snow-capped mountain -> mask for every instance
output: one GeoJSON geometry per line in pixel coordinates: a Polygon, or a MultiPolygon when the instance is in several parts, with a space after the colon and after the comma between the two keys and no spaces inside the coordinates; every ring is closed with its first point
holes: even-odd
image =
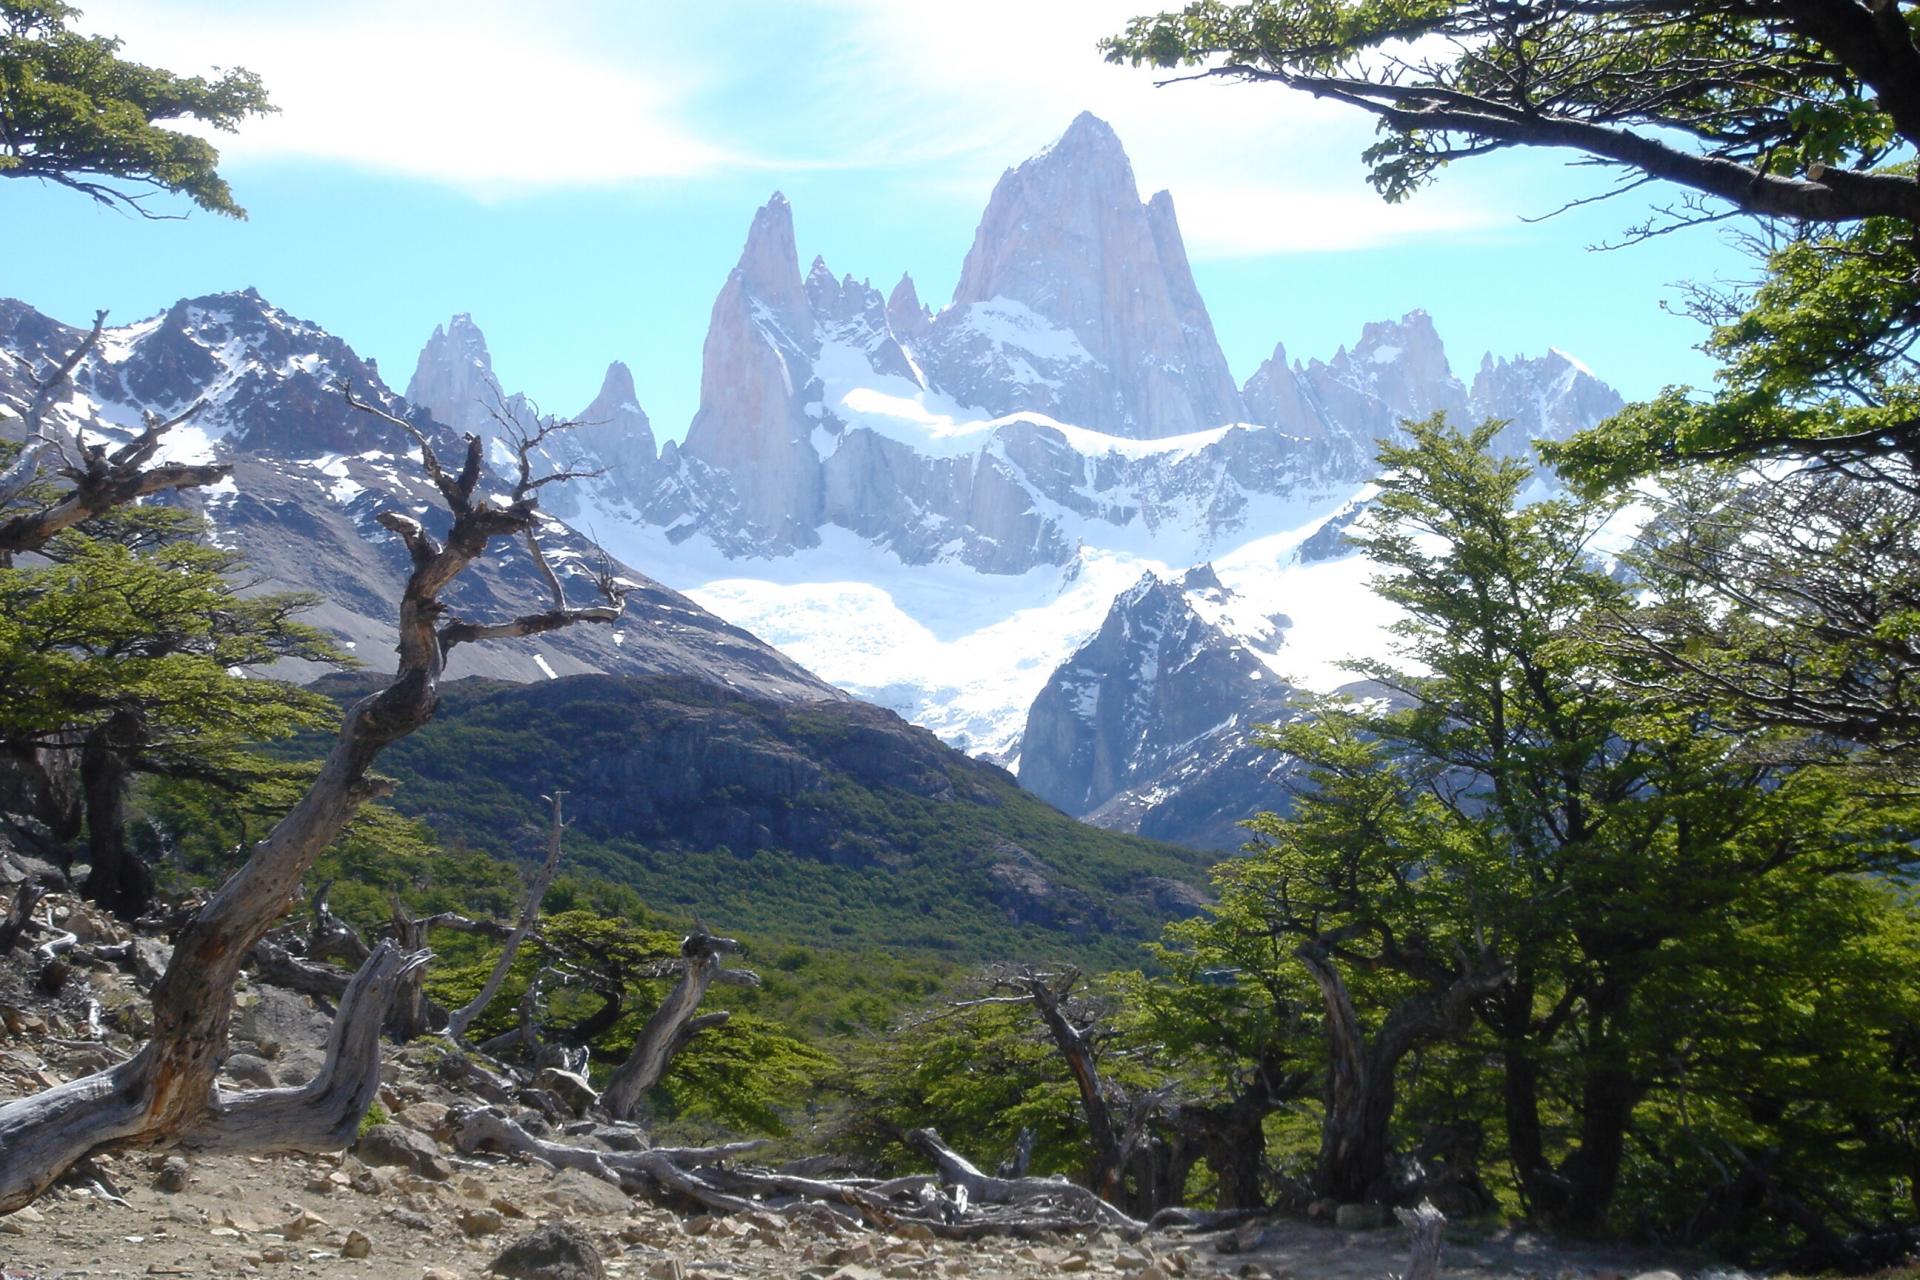
{"type": "MultiPolygon", "coordinates": [[[[1098,632],[1055,671],[1028,710],[1018,773],[1023,785],[1067,811],[1125,829],[1155,828],[1161,837],[1199,844],[1217,844],[1213,807],[1197,814],[1181,801],[1203,776],[1238,755],[1252,726],[1287,718],[1294,690],[1271,668],[1289,618],[1263,616],[1223,585],[1211,565],[1201,565],[1172,580],[1150,572],[1116,598],[1098,632]]],[[[1254,810],[1235,807],[1227,825],[1254,810]]],[[[1235,797],[1258,806],[1258,797],[1235,797]]]]}
{"type": "MultiPolygon", "coordinates": [[[[650,421],[640,406],[628,366],[616,360],[609,365],[599,395],[571,421],[575,428],[551,436],[532,453],[543,473],[568,470],[580,473],[579,479],[551,488],[543,501],[553,513],[569,520],[580,516],[584,503],[622,505],[651,478],[658,457],[650,421]]],[[[419,356],[404,397],[459,435],[475,434],[485,440],[488,463],[504,476],[516,465],[514,433],[535,433],[548,418],[523,395],[505,393],[494,373],[484,334],[469,314],[461,313],[435,329],[419,356]]]]}
{"type": "MultiPolygon", "coordinates": [[[[180,495],[208,517],[215,542],[244,549],[259,590],[316,590],[325,600],[309,617],[376,665],[394,642],[393,608],[409,568],[404,549],[372,519],[379,509],[404,509],[434,527],[444,514],[403,432],[347,405],[338,384],[349,379],[359,394],[420,425],[446,460],[461,457],[465,447],[448,427],[387,389],[375,367],[321,327],[279,310],[251,290],[182,301],[152,319],[105,331],[98,350],[81,365],[53,417],[56,424],[91,439],[122,437],[140,425],[143,411],[170,416],[201,400],[205,407],[166,439],[163,457],[184,460],[216,456],[235,465],[230,481],[180,495]]],[[[780,699],[805,700],[843,696],[785,657],[636,570],[615,564],[613,570],[633,584],[626,619],[617,627],[581,627],[504,646],[466,645],[453,654],[449,672],[528,680],[582,672],[688,675],[780,699]]],[[[84,334],[13,300],[0,300],[0,400],[19,404],[32,372],[73,350],[84,334]]],[[[480,618],[510,616],[551,606],[541,580],[523,549],[504,546],[463,577],[449,597],[453,609],[480,618]]],[[[549,519],[541,541],[561,575],[592,599],[580,576],[599,566],[599,552],[564,523],[549,519]]]]}
{"type": "MultiPolygon", "coordinates": [[[[1168,193],[1142,201],[1120,141],[1096,118],[1080,116],[1053,146],[1003,175],[990,197],[950,304],[934,310],[904,274],[887,294],[814,258],[803,274],[792,206],[778,193],[752,216],[741,255],[716,294],[703,350],[699,408],[683,439],[659,444],[624,366],[615,362],[578,420],[595,426],[554,437],[541,463],[604,472],[559,499],[562,519],[667,584],[619,638],[590,630],[496,653],[461,652],[468,669],[525,680],[571,670],[639,671],[707,662],[723,679],[818,695],[810,671],[1000,763],[1076,814],[1220,846],[1264,763],[1239,746],[1247,726],[1280,713],[1285,689],[1332,690],[1351,680],[1342,659],[1379,651],[1390,612],[1365,586],[1371,570],[1342,536],[1368,502],[1376,440],[1429,413],[1509,419],[1499,445],[1514,452],[1600,421],[1621,399],[1569,355],[1483,359],[1465,382],[1425,311],[1375,323],[1327,359],[1293,360],[1281,349],[1236,387],[1193,279],[1168,193]]],[[[399,443],[344,407],[330,383],[344,374],[406,410],[345,343],[246,294],[200,299],[118,331],[82,375],[72,416],[103,430],[132,427],[142,407],[168,412],[205,393],[213,402],[177,446],[232,451],[239,490],[210,496],[219,536],[259,540],[270,585],[319,588],[340,604],[326,624],[367,647],[390,634],[381,602],[405,566],[368,519],[379,501],[427,507],[399,443]],[[326,548],[298,563],[294,546],[314,537],[326,548]]],[[[471,430],[503,465],[502,427],[489,406],[527,427],[542,420],[493,361],[475,321],[458,315],[425,343],[407,395],[450,450],[471,430]]],[[[0,318],[0,350],[48,350],[78,335],[14,303],[0,318]]],[[[505,603],[538,598],[510,553],[484,582],[505,603]]],[[[559,521],[551,534],[577,564],[594,553],[559,521]]]]}

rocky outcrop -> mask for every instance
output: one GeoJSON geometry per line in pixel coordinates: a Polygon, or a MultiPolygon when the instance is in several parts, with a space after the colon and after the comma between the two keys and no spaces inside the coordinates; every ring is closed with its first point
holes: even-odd
{"type": "Polygon", "coordinates": [[[703,352],[700,405],[683,445],[684,455],[728,476],[736,503],[735,512],[764,540],[783,547],[811,545],[820,521],[823,480],[806,407],[820,340],[799,272],[790,207],[778,192],[754,217],[742,256],[714,304],[703,352]]]}
{"type": "Polygon", "coordinates": [[[454,315],[446,326],[437,326],[419,354],[404,397],[458,434],[490,435],[494,425],[489,409],[501,407],[504,399],[493,369],[484,334],[467,312],[454,315]]]}
{"type": "Polygon", "coordinates": [[[618,360],[610,363],[597,396],[575,419],[582,426],[575,439],[605,472],[603,488],[622,494],[641,490],[650,481],[658,460],[654,434],[648,416],[641,407],[629,367],[618,360]]]}
{"type": "Polygon", "coordinates": [[[1184,434],[1244,418],[1240,398],[1191,275],[1168,192],[1142,205],[1128,159],[1109,125],[1084,112],[1052,146],[1000,178],[965,261],[952,306],[938,316],[915,350],[933,382],[961,401],[999,415],[1026,409],[1122,436],[1153,439],[1184,434]]]}
{"type": "Polygon", "coordinates": [[[1510,424],[1496,437],[1495,447],[1508,454],[1523,454],[1535,439],[1563,440],[1580,430],[1611,417],[1625,407],[1622,397],[1575,359],[1551,348],[1546,356],[1498,359],[1490,354],[1484,357],[1472,384],[1471,411],[1474,422],[1497,418],[1510,424]]]}

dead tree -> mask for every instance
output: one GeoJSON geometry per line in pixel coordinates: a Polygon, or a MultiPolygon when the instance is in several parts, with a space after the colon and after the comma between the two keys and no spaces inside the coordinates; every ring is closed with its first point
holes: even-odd
{"type": "Polygon", "coordinates": [[[91,330],[67,357],[51,367],[37,372],[21,416],[25,435],[23,451],[0,476],[0,566],[9,565],[16,554],[38,550],[59,533],[87,519],[152,494],[215,483],[231,474],[230,464],[153,463],[165,434],[195,416],[205,405],[199,400],[169,419],[147,414],[142,432],[117,448],[70,439],[48,422],[48,415],[75,370],[99,345],[107,313],[97,313],[91,330]],[[43,500],[33,488],[47,470],[68,482],[66,490],[43,500]],[[26,509],[6,517],[4,509],[26,497],[26,509]]]}
{"type": "Polygon", "coordinates": [[[1408,1230],[1410,1249],[1409,1267],[1401,1280],[1437,1280],[1440,1272],[1440,1256],[1444,1242],[1445,1217],[1431,1202],[1423,1201],[1416,1208],[1396,1208],[1396,1217],[1408,1230]]]}
{"type": "Polygon", "coordinates": [[[645,1025],[627,1059],[613,1074],[599,1104],[608,1116],[617,1120],[632,1120],[649,1091],[661,1081],[674,1056],[699,1032],[725,1023],[729,1016],[724,1010],[697,1018],[693,1016],[708,987],[715,981],[758,986],[759,978],[748,971],[726,969],[723,956],[744,949],[735,939],[714,936],[699,924],[684,940],[681,948],[686,970],[645,1025]]]}
{"type": "MultiPolygon", "coordinates": [[[[212,1086],[227,1043],[233,984],[243,963],[291,902],[301,879],[363,804],[387,793],[391,785],[368,776],[381,750],[425,724],[433,716],[448,652],[461,643],[544,633],[584,622],[612,623],[622,614],[622,586],[608,573],[599,578],[605,604],[575,609],[558,590],[549,611],[491,623],[451,617],[442,595],[498,539],[525,539],[537,554],[538,488],[560,476],[533,477],[523,449],[518,477],[503,505],[481,492],[482,442],[470,436],[459,473],[447,474],[426,434],[413,424],[360,400],[347,388],[348,403],[404,432],[418,448],[421,465],[452,513],[444,542],[410,516],[384,511],[378,521],[404,541],[412,566],[399,606],[398,667],[390,683],[349,708],[334,746],[306,792],[181,932],[167,970],[153,989],[153,1038],[129,1060],[105,1071],[0,1106],[0,1214],[26,1206],[64,1171],[98,1149],[175,1144],[218,1124],[220,1101],[212,1086]]],[[[294,1114],[358,1095],[365,1064],[344,1053],[330,1060],[333,1078],[315,1081],[302,1101],[272,1099],[281,1131],[311,1136],[317,1129],[294,1114]]],[[[258,1125],[222,1127],[224,1145],[278,1140],[258,1125]]],[[[361,971],[394,964],[397,949],[376,949],[361,971]]],[[[408,975],[403,959],[385,978],[396,983],[408,975]]],[[[335,1028],[350,1015],[367,1012],[343,1003],[335,1028]]],[[[369,980],[384,1005],[385,982],[369,980]]],[[[549,588],[559,584],[548,568],[549,588]]]]}
{"type": "Polygon", "coordinates": [[[562,814],[562,799],[565,793],[556,789],[550,798],[552,813],[546,859],[528,887],[518,923],[503,945],[502,951],[484,984],[473,1000],[449,1016],[445,1030],[448,1037],[456,1042],[463,1042],[469,1027],[485,1010],[497,994],[506,978],[520,946],[537,922],[540,907],[557,871],[562,855],[562,835],[565,825],[562,814]]]}

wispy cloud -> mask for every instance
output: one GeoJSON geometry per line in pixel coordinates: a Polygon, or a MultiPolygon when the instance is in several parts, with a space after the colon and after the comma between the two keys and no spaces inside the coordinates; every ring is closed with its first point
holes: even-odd
{"type": "Polygon", "coordinates": [[[570,20],[544,6],[481,1],[417,0],[403,5],[356,0],[322,6],[220,0],[91,0],[81,26],[121,36],[128,56],[186,71],[213,65],[246,67],[261,74],[279,111],[216,140],[228,156],[319,159],[451,185],[485,196],[520,190],[702,174],[743,162],[745,157],[686,126],[684,103],[702,84],[693,60],[612,44],[595,47],[591,17],[584,8],[570,20]]]}
{"type": "Polygon", "coordinates": [[[1143,190],[1172,189],[1193,256],[1200,259],[1350,249],[1463,234],[1509,219],[1462,187],[1388,207],[1366,186],[1357,158],[1372,130],[1355,112],[1269,87],[1209,82],[1156,87],[1154,73],[1105,64],[1094,46],[1154,0],[971,0],[965,6],[880,0],[733,0],[719,7],[638,6],[614,0],[565,0],[540,7],[513,0],[342,0],[323,9],[276,0],[89,0],[84,25],[124,36],[130,55],[181,69],[240,64],[262,73],[281,112],[218,142],[230,156],[316,159],[448,185],[485,198],[592,185],[788,170],[882,171],[980,204],[1002,169],[1035,151],[1085,108],[1110,121],[1127,146],[1143,190]]]}

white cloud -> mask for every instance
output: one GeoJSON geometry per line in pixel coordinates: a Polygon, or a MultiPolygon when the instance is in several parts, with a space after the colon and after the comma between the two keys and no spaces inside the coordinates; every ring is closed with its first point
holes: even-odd
{"type": "Polygon", "coordinates": [[[1388,206],[1368,187],[1358,156],[1373,136],[1373,121],[1355,110],[1271,86],[1210,81],[1158,84],[1166,73],[1107,64],[1095,49],[1098,39],[1121,31],[1130,17],[1153,9],[1155,0],[976,0],[965,6],[898,3],[894,0],[820,0],[844,33],[837,47],[816,65],[821,97],[842,107],[824,112],[822,137],[839,139],[847,159],[900,166],[940,162],[948,189],[982,199],[999,171],[1051,139],[1083,108],[1110,122],[1127,148],[1143,192],[1171,189],[1193,257],[1222,258],[1285,252],[1341,250],[1471,231],[1511,221],[1511,214],[1476,202],[1469,190],[1424,192],[1410,202],[1388,206]]]}
{"type": "Polygon", "coordinates": [[[717,8],[638,6],[616,0],[560,0],[540,7],[513,0],[342,0],[324,9],[283,0],[90,0],[82,25],[124,36],[129,55],[180,70],[241,64],[261,73],[280,112],[216,140],[228,157],[287,157],[328,161],[445,184],[489,199],[548,188],[767,171],[812,169],[885,172],[981,205],[998,173],[1044,145],[1084,108],[1111,122],[1127,147],[1143,192],[1171,188],[1194,258],[1348,249],[1460,234],[1511,219],[1461,186],[1388,207],[1367,187],[1358,157],[1373,131],[1361,113],[1272,87],[1207,81],[1156,87],[1154,71],[1107,65],[1094,46],[1156,0],[972,0],[964,6],[909,0],[736,0],[717,8]]]}
{"type": "Polygon", "coordinates": [[[497,195],[531,187],[607,183],[708,172],[741,159],[681,124],[684,100],[699,87],[685,59],[622,56],[620,48],[594,48],[592,23],[568,22],[541,5],[423,0],[400,4],[355,0],[324,6],[189,0],[98,0],[87,4],[80,26],[122,36],[127,56],[187,72],[213,65],[246,67],[262,75],[279,114],[247,122],[236,135],[215,135],[224,155],[320,159],[449,184],[480,194],[497,195]]]}

